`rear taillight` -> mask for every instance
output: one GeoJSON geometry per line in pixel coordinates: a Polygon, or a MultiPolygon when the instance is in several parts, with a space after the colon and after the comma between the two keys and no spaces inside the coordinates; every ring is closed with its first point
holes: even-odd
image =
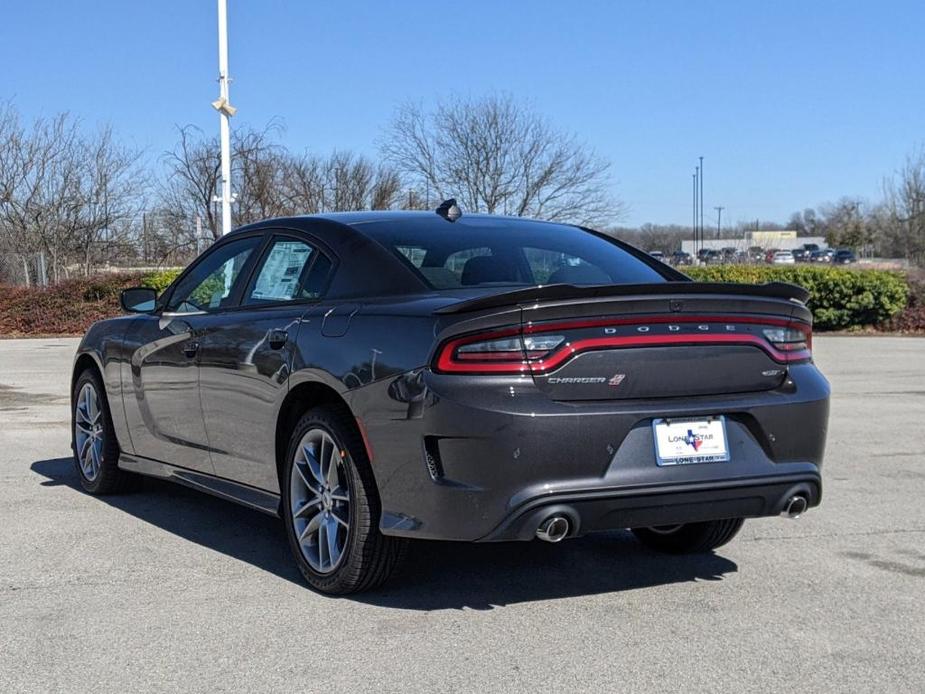
{"type": "Polygon", "coordinates": [[[445,343],[438,356],[437,367],[439,371],[457,373],[485,373],[516,374],[529,372],[531,363],[542,358],[561,345],[567,339],[562,335],[526,335],[503,333],[470,336],[445,343]]]}
{"type": "Polygon", "coordinates": [[[789,361],[791,357],[800,358],[809,358],[811,347],[811,333],[809,327],[795,327],[791,325],[786,327],[764,328],[762,333],[775,349],[787,355],[789,361]]]}

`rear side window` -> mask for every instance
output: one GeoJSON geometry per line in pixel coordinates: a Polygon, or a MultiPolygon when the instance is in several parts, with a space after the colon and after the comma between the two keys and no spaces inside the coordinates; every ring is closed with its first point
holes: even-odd
{"type": "Polygon", "coordinates": [[[274,303],[297,300],[314,300],[322,297],[332,266],[331,260],[323,253],[304,241],[287,237],[276,237],[265,252],[244,297],[244,303],[250,305],[258,305],[262,303],[274,303]]]}
{"type": "Polygon", "coordinates": [[[327,256],[322,253],[318,253],[301,288],[300,298],[305,299],[318,299],[322,297],[328,282],[332,267],[332,262],[327,256]]]}
{"type": "Polygon", "coordinates": [[[656,283],[666,281],[666,275],[614,242],[574,226],[542,223],[516,219],[506,220],[464,217],[452,225],[440,220],[435,223],[395,222],[365,225],[363,231],[397,255],[418,274],[427,285],[434,289],[452,289],[470,287],[512,287],[557,284],[586,285],[656,283]]]}
{"type": "Polygon", "coordinates": [[[314,254],[314,249],[306,243],[299,240],[285,238],[275,240],[267,251],[245,298],[245,304],[257,304],[263,302],[271,302],[288,301],[299,298],[300,289],[314,254]]]}

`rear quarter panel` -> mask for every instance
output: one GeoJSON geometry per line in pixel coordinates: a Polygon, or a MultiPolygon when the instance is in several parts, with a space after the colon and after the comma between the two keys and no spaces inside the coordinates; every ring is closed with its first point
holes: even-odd
{"type": "Polygon", "coordinates": [[[334,337],[340,330],[324,332],[325,317],[333,307],[330,303],[316,306],[305,314],[299,331],[290,384],[291,389],[308,382],[320,382],[332,388],[342,396],[358,421],[371,456],[372,470],[386,510],[390,507],[389,490],[395,488],[389,481],[402,478],[399,471],[406,465],[421,465],[422,418],[424,392],[423,370],[429,362],[435,339],[435,321],[429,301],[410,300],[393,302],[379,302],[360,305],[342,335],[334,337]]]}

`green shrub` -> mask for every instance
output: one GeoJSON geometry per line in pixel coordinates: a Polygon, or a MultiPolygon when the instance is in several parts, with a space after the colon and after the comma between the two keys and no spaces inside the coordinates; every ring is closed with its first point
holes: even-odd
{"type": "Polygon", "coordinates": [[[809,307],[813,313],[815,327],[820,330],[843,330],[879,324],[889,320],[901,312],[906,305],[909,292],[908,282],[902,273],[892,271],[852,269],[803,265],[784,267],[753,265],[715,265],[686,268],[686,273],[696,280],[710,282],[763,283],[777,281],[799,285],[810,292],[809,307]]]}
{"type": "Polygon", "coordinates": [[[151,272],[144,274],[141,279],[141,286],[152,288],[156,290],[159,294],[164,291],[183,269],[179,268],[174,268],[151,272]]]}

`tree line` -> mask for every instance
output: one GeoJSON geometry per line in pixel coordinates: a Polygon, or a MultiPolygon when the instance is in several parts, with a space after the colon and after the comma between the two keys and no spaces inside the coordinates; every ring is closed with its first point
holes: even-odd
{"type": "MultiPolygon", "coordinates": [[[[445,198],[456,197],[465,210],[602,225],[618,220],[623,206],[609,193],[608,164],[574,136],[555,128],[529,107],[506,95],[446,101],[430,111],[412,102],[401,106],[383,132],[379,159],[341,149],[326,155],[291,151],[282,144],[283,127],[276,121],[261,129],[243,126],[232,130],[232,218],[235,226],[271,217],[362,209],[422,209],[435,207],[445,198]]],[[[15,276],[26,283],[35,281],[38,271],[31,259],[42,256],[50,282],[77,274],[89,274],[110,263],[151,266],[186,262],[220,234],[220,211],[215,201],[220,181],[219,141],[192,126],[179,127],[175,147],[154,157],[118,141],[110,127],[86,130],[78,119],[66,113],[26,123],[11,103],[0,107],[0,259],[0,281],[15,276]]]]}
{"type": "MultiPolygon", "coordinates": [[[[479,98],[446,100],[430,110],[412,102],[401,105],[383,130],[377,158],[342,149],[326,154],[292,151],[282,144],[284,128],[275,121],[260,129],[244,126],[232,130],[232,223],[239,225],[270,217],[359,209],[428,209],[453,196],[465,210],[573,222],[611,230],[648,249],[673,250],[691,233],[689,227],[648,225],[635,229],[617,227],[627,208],[612,192],[610,164],[574,135],[556,128],[530,107],[505,94],[479,98]]],[[[152,266],[185,263],[220,234],[220,212],[215,200],[220,178],[219,141],[192,126],[178,127],[176,145],[164,153],[142,152],[120,141],[110,126],[88,129],[68,112],[26,122],[12,104],[0,104],[0,261],[0,281],[35,282],[39,272],[33,260],[41,255],[49,281],[95,272],[106,264],[152,266]]],[[[925,151],[910,156],[903,168],[885,182],[882,199],[873,205],[850,199],[797,213],[782,227],[829,238],[832,245],[875,248],[878,254],[925,264],[925,151]]]]}
{"type": "MultiPolygon", "coordinates": [[[[748,231],[793,230],[800,236],[824,238],[830,247],[849,248],[869,256],[905,260],[916,266],[925,267],[925,148],[909,155],[900,169],[883,181],[881,198],[874,202],[852,197],[844,197],[834,202],[795,212],[784,223],[758,220],[743,221],[718,229],[705,229],[706,239],[741,240],[748,231]]],[[[611,231],[621,236],[629,236],[644,249],[660,251],[667,254],[679,249],[682,241],[692,239],[692,226],[645,224],[637,228],[616,227],[611,231]]]]}

